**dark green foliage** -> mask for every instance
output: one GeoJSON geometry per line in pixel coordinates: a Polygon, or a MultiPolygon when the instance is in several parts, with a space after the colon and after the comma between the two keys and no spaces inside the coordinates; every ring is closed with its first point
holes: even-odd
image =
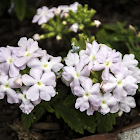
{"type": "Polygon", "coordinates": [[[22,117],[21,115],[23,125],[26,130],[28,130],[32,123],[34,123],[34,119],[35,117],[32,111],[31,113],[27,115],[27,114],[22,113],[22,117]]]}
{"type": "Polygon", "coordinates": [[[26,68],[22,70],[20,70],[20,74],[22,75],[27,74],[29,74],[30,70],[30,68],[26,66],[26,68]]]}
{"type": "Polygon", "coordinates": [[[93,116],[89,116],[85,113],[87,112],[80,112],[78,109],[77,113],[78,111],[78,118],[80,118],[82,127],[84,128],[82,129],[89,131],[90,133],[94,133],[96,129],[96,121],[95,123],[96,120],[94,114],[93,116]]]}
{"type": "Polygon", "coordinates": [[[43,113],[44,115],[46,111],[45,107],[40,104],[36,106],[35,105],[35,109],[33,111],[35,118],[34,122],[35,120],[35,122],[39,120],[43,115],[43,113]]]}
{"type": "Polygon", "coordinates": [[[103,115],[101,113],[97,112],[95,112],[95,114],[97,122],[97,129],[98,133],[106,133],[112,130],[113,125],[115,125],[116,121],[117,113],[115,114],[107,113],[109,114],[103,115]]]}
{"type": "Polygon", "coordinates": [[[53,108],[51,106],[48,102],[42,101],[41,102],[41,103],[36,106],[35,107],[33,111],[29,114],[28,115],[23,113],[22,114],[22,120],[24,128],[27,130],[30,128],[31,124],[39,120],[43,115],[44,114],[47,112],[45,111],[52,112],[50,113],[54,112],[53,108]]]}
{"type": "Polygon", "coordinates": [[[74,109],[71,109],[70,107],[59,104],[60,105],[56,105],[55,108],[55,114],[58,119],[61,117],[62,117],[64,121],[68,124],[71,129],[74,130],[79,133],[83,134],[84,132],[82,127],[81,124],[80,120],[77,116],[77,114],[74,109]]]}
{"type": "Polygon", "coordinates": [[[137,57],[139,52],[139,48],[136,47],[137,43],[140,42],[140,37],[137,35],[136,30],[133,26],[130,25],[128,29],[126,26],[126,22],[122,23],[119,22],[112,24],[106,24],[102,26],[104,27],[100,30],[98,32],[96,36],[99,43],[103,43],[108,45],[121,52],[122,54],[131,53],[135,54],[137,60],[138,59],[139,61],[139,57],[137,57]]]}
{"type": "Polygon", "coordinates": [[[14,10],[17,16],[20,21],[23,20],[24,17],[26,12],[26,0],[11,0],[14,4],[14,10]]]}

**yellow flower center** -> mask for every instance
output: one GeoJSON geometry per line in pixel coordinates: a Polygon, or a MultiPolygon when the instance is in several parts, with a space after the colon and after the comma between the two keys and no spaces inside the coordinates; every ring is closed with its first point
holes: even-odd
{"type": "Polygon", "coordinates": [[[41,16],[45,15],[46,13],[46,11],[43,11],[41,14],[41,16]]]}
{"type": "Polygon", "coordinates": [[[78,78],[79,77],[79,73],[76,73],[76,77],[78,78]]]}
{"type": "Polygon", "coordinates": [[[44,64],[43,67],[46,68],[48,67],[48,64],[44,64]]]}
{"type": "Polygon", "coordinates": [[[122,81],[117,81],[117,84],[120,85],[122,84],[122,81]]]}
{"type": "Polygon", "coordinates": [[[9,83],[5,84],[5,88],[9,88],[9,84],[7,84],[9,83]]]}
{"type": "Polygon", "coordinates": [[[102,104],[106,104],[106,101],[104,100],[102,100],[102,104]]]}
{"type": "Polygon", "coordinates": [[[26,94],[23,94],[24,99],[28,99],[26,97],[26,94]]]}
{"type": "Polygon", "coordinates": [[[110,62],[106,62],[105,65],[108,66],[110,65],[110,62]]]}
{"type": "Polygon", "coordinates": [[[88,97],[89,95],[88,91],[87,93],[86,91],[85,96],[88,97]]]}
{"type": "Polygon", "coordinates": [[[37,84],[39,86],[41,86],[42,85],[40,81],[38,81],[37,84]]]}
{"type": "Polygon", "coordinates": [[[12,63],[13,61],[11,57],[8,61],[8,63],[12,63]]]}
{"type": "Polygon", "coordinates": [[[28,57],[30,56],[30,53],[28,51],[25,56],[28,57]]]}
{"type": "Polygon", "coordinates": [[[92,56],[92,60],[96,59],[95,58],[95,56],[92,56]]]}

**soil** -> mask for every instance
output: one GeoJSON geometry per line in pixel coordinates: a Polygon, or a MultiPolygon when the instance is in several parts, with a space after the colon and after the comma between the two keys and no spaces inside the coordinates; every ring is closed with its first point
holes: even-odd
{"type": "MultiPolygon", "coordinates": [[[[49,113],[45,114],[37,124],[32,126],[29,131],[25,131],[22,125],[20,115],[21,117],[21,111],[18,104],[8,104],[5,97],[3,100],[0,100],[0,140],[17,140],[21,139],[26,140],[69,140],[82,137],[88,135],[93,135],[87,132],[83,136],[71,130],[68,126],[62,119],[56,119],[55,115],[49,113]],[[48,125],[50,129],[42,127],[48,125]]],[[[116,0],[112,1],[108,0],[79,0],[78,2],[83,5],[88,3],[89,7],[95,9],[97,12],[93,18],[101,21],[101,23],[114,23],[117,21],[127,21],[127,23],[138,27],[140,30],[140,17],[139,19],[140,11],[140,0],[116,0]]],[[[20,37],[26,37],[30,38],[36,33],[42,34],[43,30],[36,24],[31,24],[32,17],[25,18],[23,21],[19,21],[16,17],[14,13],[8,14],[6,9],[0,17],[0,47],[9,45],[12,46],[17,46],[17,43],[20,37]]],[[[120,117],[117,118],[116,124],[113,129],[116,129],[127,125],[136,122],[140,121],[140,115],[139,117],[140,109],[140,95],[136,95],[135,97],[137,105],[138,106],[129,113],[125,113],[120,117]]],[[[54,55],[58,55],[62,51],[68,51],[69,47],[61,41],[56,41],[54,38],[52,39],[43,40],[39,41],[39,46],[44,49],[46,49],[49,54],[54,55]]],[[[49,7],[56,7],[60,5],[71,4],[75,2],[74,0],[50,0],[52,1],[46,0],[28,0],[27,4],[28,8],[32,9],[34,11],[39,8],[45,5],[49,7]]],[[[68,90],[62,83],[63,88],[68,92],[68,90]]]]}

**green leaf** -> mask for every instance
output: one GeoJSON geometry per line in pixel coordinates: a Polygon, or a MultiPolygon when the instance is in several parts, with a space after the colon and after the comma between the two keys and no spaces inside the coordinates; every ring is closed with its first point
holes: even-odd
{"type": "Polygon", "coordinates": [[[126,22],[120,23],[122,22],[118,22],[116,23],[111,23],[103,25],[104,28],[111,31],[116,32],[123,32],[121,31],[126,32],[125,28],[124,30],[124,26],[126,25],[126,22]]]}
{"type": "Polygon", "coordinates": [[[46,111],[45,107],[40,104],[39,104],[36,106],[35,107],[33,111],[35,117],[35,121],[38,121],[43,115],[43,113],[44,115],[46,111]]]}
{"type": "Polygon", "coordinates": [[[14,6],[14,10],[17,16],[20,21],[23,20],[24,17],[26,12],[26,0],[12,0],[12,3],[13,1],[15,8],[14,6]]]}
{"type": "Polygon", "coordinates": [[[54,110],[49,103],[50,102],[43,101],[40,103],[48,112],[53,113],[54,113],[54,110]]]}
{"type": "Polygon", "coordinates": [[[96,112],[95,112],[97,123],[97,129],[98,133],[106,133],[112,130],[112,126],[116,123],[116,121],[115,117],[117,117],[117,114],[113,114],[109,113],[105,115],[100,114],[102,113],[96,112]]]}
{"type": "Polygon", "coordinates": [[[31,113],[27,115],[27,114],[22,113],[22,117],[21,115],[23,125],[26,130],[28,130],[31,125],[34,121],[35,116],[34,115],[32,112],[31,113]]]}
{"type": "Polygon", "coordinates": [[[96,120],[94,116],[92,115],[93,116],[89,116],[84,112],[77,111],[80,112],[78,114],[78,118],[80,118],[82,126],[84,129],[92,133],[94,133],[96,129],[96,121],[95,123],[96,120]]]}
{"type": "Polygon", "coordinates": [[[69,106],[73,106],[71,105],[75,104],[76,98],[77,97],[71,94],[69,95],[65,98],[65,99],[63,103],[65,104],[63,105],[69,106]]]}
{"type": "Polygon", "coordinates": [[[58,104],[60,105],[56,105],[55,108],[55,113],[57,118],[58,118],[62,117],[65,122],[65,124],[66,122],[73,131],[74,128],[75,131],[80,133],[83,134],[84,132],[82,127],[81,124],[80,120],[77,116],[77,115],[76,111],[72,109],[67,106],[62,105],[58,104]]]}

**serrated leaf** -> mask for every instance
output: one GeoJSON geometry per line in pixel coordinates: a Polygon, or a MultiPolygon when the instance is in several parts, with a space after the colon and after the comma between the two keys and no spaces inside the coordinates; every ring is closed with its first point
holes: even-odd
{"type": "Polygon", "coordinates": [[[92,133],[94,133],[96,129],[96,121],[95,123],[96,120],[94,116],[92,115],[93,116],[89,116],[84,112],[77,111],[80,112],[78,114],[78,118],[80,118],[82,126],[84,129],[92,133]]]}
{"type": "Polygon", "coordinates": [[[65,122],[65,124],[66,122],[73,131],[73,129],[77,132],[83,134],[84,132],[82,127],[81,124],[80,120],[77,116],[77,115],[76,111],[72,109],[67,106],[62,105],[58,104],[60,105],[56,105],[55,108],[55,113],[58,119],[59,117],[60,119],[60,115],[62,117],[65,122]]]}
{"type": "Polygon", "coordinates": [[[31,113],[27,115],[27,114],[22,113],[21,118],[22,118],[22,122],[25,129],[28,130],[33,122],[34,122],[35,115],[34,117],[34,115],[31,111],[31,113]]]}
{"type": "Polygon", "coordinates": [[[115,120],[117,119],[115,119],[116,115],[117,114],[113,114],[109,113],[105,115],[100,114],[102,113],[96,112],[97,127],[98,134],[99,133],[106,133],[112,130],[112,126],[117,122],[115,120]]]}

